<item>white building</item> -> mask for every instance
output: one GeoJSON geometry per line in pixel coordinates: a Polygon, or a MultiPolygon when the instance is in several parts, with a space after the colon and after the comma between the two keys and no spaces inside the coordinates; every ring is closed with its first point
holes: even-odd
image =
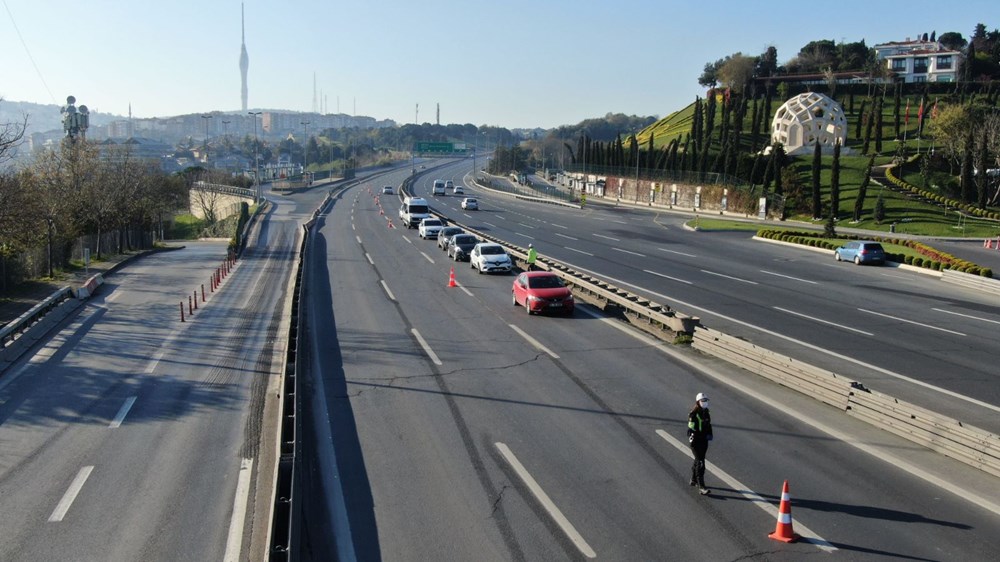
{"type": "Polygon", "coordinates": [[[946,49],[936,41],[907,40],[902,42],[892,42],[874,46],[876,56],[905,83],[922,82],[956,82],[958,75],[958,70],[964,55],[959,51],[946,49]]]}

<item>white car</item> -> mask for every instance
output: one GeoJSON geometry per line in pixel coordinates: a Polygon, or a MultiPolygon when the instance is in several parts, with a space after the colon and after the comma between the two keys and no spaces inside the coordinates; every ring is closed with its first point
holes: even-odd
{"type": "Polygon", "coordinates": [[[474,198],[464,198],[461,204],[461,208],[465,210],[479,210],[478,201],[474,198]]]}
{"type": "Polygon", "coordinates": [[[434,218],[426,218],[421,220],[418,230],[419,238],[426,239],[436,239],[440,230],[445,226],[440,219],[434,218]]]}
{"type": "Polygon", "coordinates": [[[458,185],[453,188],[453,194],[456,195],[464,195],[464,190],[463,186],[459,185],[458,185]]]}
{"type": "Polygon", "coordinates": [[[445,185],[445,187],[446,189],[455,187],[453,180],[446,180],[445,185]]]}
{"type": "Polygon", "coordinates": [[[513,264],[511,259],[504,247],[496,243],[478,243],[473,249],[470,255],[470,265],[472,269],[477,269],[480,274],[485,273],[501,272],[508,273],[512,271],[513,264]]]}
{"type": "Polygon", "coordinates": [[[389,195],[393,194],[393,187],[387,185],[382,188],[382,193],[385,194],[389,194],[389,195]]]}

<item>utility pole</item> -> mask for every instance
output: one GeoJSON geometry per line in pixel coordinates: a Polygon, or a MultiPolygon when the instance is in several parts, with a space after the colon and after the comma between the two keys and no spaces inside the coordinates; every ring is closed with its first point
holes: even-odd
{"type": "Polygon", "coordinates": [[[303,121],[299,123],[302,124],[304,128],[303,147],[303,156],[304,160],[303,169],[303,174],[305,174],[308,163],[307,156],[307,151],[308,137],[307,128],[311,121],[303,121]]]}
{"type": "Polygon", "coordinates": [[[207,168],[209,161],[209,152],[208,143],[209,133],[208,129],[209,119],[213,119],[213,115],[201,115],[201,117],[204,121],[205,125],[205,139],[204,143],[205,147],[205,162],[207,168]]]}
{"type": "Polygon", "coordinates": [[[256,190],[255,192],[258,203],[261,199],[260,173],[259,156],[259,150],[258,152],[259,143],[257,131],[257,117],[263,113],[259,111],[257,112],[248,112],[248,114],[253,116],[254,124],[254,137],[255,141],[254,145],[255,163],[255,174],[254,178],[256,190]]]}

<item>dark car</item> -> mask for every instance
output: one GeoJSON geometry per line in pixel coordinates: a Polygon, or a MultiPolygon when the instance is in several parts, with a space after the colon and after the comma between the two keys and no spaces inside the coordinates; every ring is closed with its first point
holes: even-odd
{"type": "Polygon", "coordinates": [[[838,261],[853,261],[856,265],[867,264],[884,264],[886,257],[884,249],[880,243],[872,241],[850,241],[839,247],[835,251],[835,259],[838,261]]]}
{"type": "Polygon", "coordinates": [[[465,231],[461,228],[452,226],[450,227],[445,227],[438,232],[438,241],[437,243],[440,249],[446,252],[452,236],[463,233],[465,231]]]}
{"type": "Polygon", "coordinates": [[[451,236],[447,250],[448,257],[452,258],[456,261],[467,261],[473,248],[479,243],[479,239],[475,236],[470,234],[463,233],[451,236]]]}

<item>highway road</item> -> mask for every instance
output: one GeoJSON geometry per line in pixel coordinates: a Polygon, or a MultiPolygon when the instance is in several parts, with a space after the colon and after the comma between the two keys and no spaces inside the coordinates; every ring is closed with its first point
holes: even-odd
{"type": "MultiPolygon", "coordinates": [[[[597,558],[615,560],[731,559],[792,560],[835,552],[848,559],[884,557],[923,560],[989,557],[1000,550],[1000,497],[994,479],[861,424],[796,393],[687,350],[655,342],[583,305],[573,317],[529,316],[510,302],[511,276],[485,276],[445,259],[433,241],[421,241],[414,230],[388,228],[383,212],[394,218],[398,200],[377,197],[379,182],[344,192],[321,219],[312,248],[318,258],[307,267],[304,315],[309,329],[300,351],[311,357],[306,393],[309,440],[318,448],[306,471],[310,501],[304,533],[307,555],[316,560],[333,551],[363,559],[414,560],[438,559],[535,560],[597,558]],[[688,484],[690,461],[683,439],[687,413],[698,391],[711,395],[717,437],[709,450],[711,495],[702,498],[688,484]],[[776,498],[785,479],[790,482],[796,530],[809,540],[786,546],[765,537],[775,528],[776,498]],[[459,287],[446,287],[453,266],[459,287]]],[[[571,213],[477,193],[485,210],[467,217],[449,208],[458,198],[437,198],[432,204],[452,215],[523,244],[533,240],[543,254],[556,255],[557,233],[578,238],[557,245],[566,256],[604,246],[585,266],[633,264],[612,248],[639,252],[636,242],[666,235],[675,241],[659,247],[700,257],[710,246],[669,223],[665,230],[646,216],[617,225],[609,212],[585,211],[593,231],[572,223],[571,213]]],[[[708,255],[687,264],[679,256],[671,265],[651,259],[647,269],[708,285],[701,304],[741,295],[708,272],[722,266],[708,255]]],[[[792,272],[837,279],[880,274],[888,270],[827,269],[814,262],[792,272]]],[[[772,270],[775,257],[747,259],[732,274],[763,284],[748,268],[772,270]]],[[[778,277],[761,297],[745,293],[762,310],[764,295],[794,293],[792,280],[778,277]]],[[[415,188],[420,193],[435,177],[449,178],[447,167],[426,174],[415,188]]],[[[766,257],[787,254],[789,249],[754,243],[766,257]]],[[[464,174],[459,162],[451,173],[459,180],[464,174]]]]}

